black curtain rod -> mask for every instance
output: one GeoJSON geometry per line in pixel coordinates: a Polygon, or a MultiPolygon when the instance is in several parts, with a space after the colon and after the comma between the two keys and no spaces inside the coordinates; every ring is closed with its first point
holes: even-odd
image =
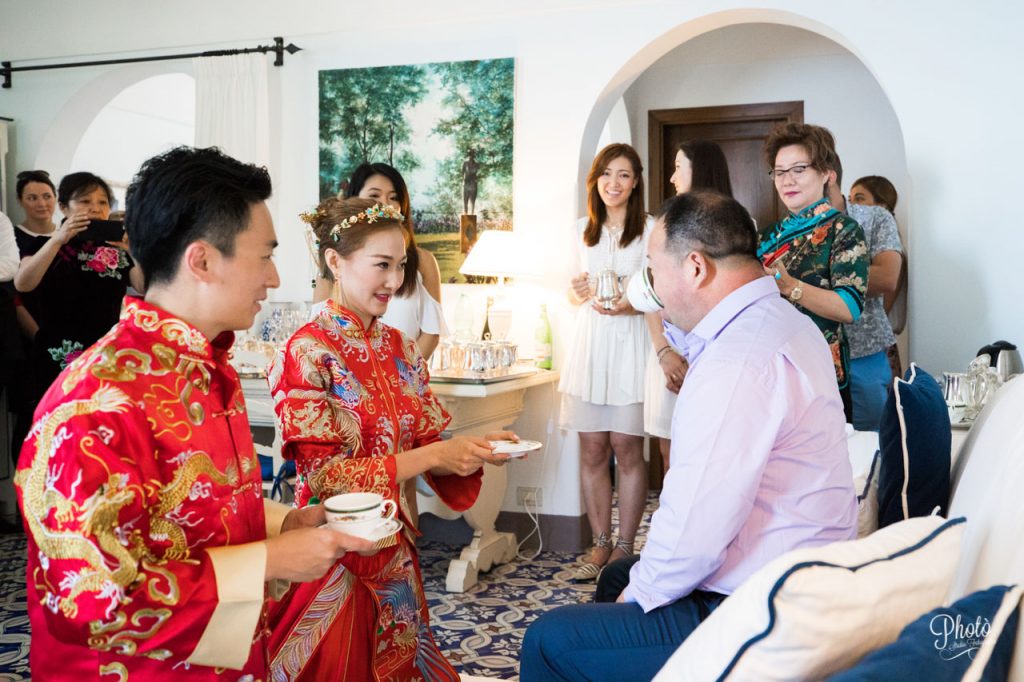
{"type": "Polygon", "coordinates": [[[132,63],[162,61],[202,57],[216,57],[243,54],[274,52],[275,56],[274,66],[282,66],[284,62],[284,53],[294,54],[302,49],[290,43],[285,47],[282,37],[274,37],[274,45],[260,45],[253,48],[247,48],[216,50],[182,54],[153,56],[52,64],[28,66],[12,66],[10,61],[0,61],[0,75],[3,79],[2,87],[6,89],[11,88],[11,78],[13,72],[29,71],[132,63]]]}

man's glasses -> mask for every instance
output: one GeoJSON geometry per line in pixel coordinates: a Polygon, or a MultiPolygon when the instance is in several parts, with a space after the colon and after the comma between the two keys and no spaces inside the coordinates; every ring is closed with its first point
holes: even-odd
{"type": "Polygon", "coordinates": [[[794,179],[798,179],[810,166],[810,164],[798,164],[786,169],[773,169],[768,171],[768,175],[777,182],[782,180],[787,174],[791,174],[794,179]]]}

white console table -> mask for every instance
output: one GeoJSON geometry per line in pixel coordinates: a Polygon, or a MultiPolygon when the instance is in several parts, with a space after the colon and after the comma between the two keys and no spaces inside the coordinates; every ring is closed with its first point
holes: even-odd
{"type": "MultiPolygon", "coordinates": [[[[445,588],[451,592],[462,592],[477,583],[479,572],[490,570],[494,565],[508,562],[515,556],[517,545],[515,534],[495,531],[495,523],[504,499],[507,482],[507,468],[485,464],[481,490],[475,505],[461,514],[450,509],[437,497],[417,493],[419,513],[431,512],[441,518],[453,520],[463,516],[474,532],[473,539],[449,565],[445,588]]],[[[431,382],[431,388],[453,418],[448,430],[454,435],[482,435],[490,431],[502,430],[513,424],[524,409],[524,398],[528,389],[556,382],[559,375],[556,371],[541,370],[532,375],[488,384],[458,384],[431,382]]],[[[266,378],[241,379],[250,425],[276,428],[272,401],[266,378]]],[[[537,435],[524,433],[520,437],[531,438],[537,435]]],[[[278,463],[279,454],[275,452],[275,470],[278,463]]],[[[505,466],[516,466],[514,462],[505,466]]]]}
{"type": "MultiPolygon", "coordinates": [[[[533,375],[489,384],[455,384],[432,382],[431,388],[453,418],[448,430],[454,435],[478,435],[507,428],[514,423],[523,410],[525,394],[529,388],[558,381],[558,372],[542,370],[533,375]]],[[[474,531],[473,539],[449,565],[445,588],[450,592],[462,592],[477,583],[479,572],[490,570],[494,565],[509,562],[516,555],[517,541],[514,534],[496,531],[494,525],[504,499],[507,482],[507,467],[485,465],[481,491],[475,504],[461,515],[474,531]]],[[[437,497],[417,493],[417,501],[420,514],[428,512],[449,520],[457,519],[460,515],[449,508],[437,497]]],[[[536,434],[518,434],[524,438],[531,438],[536,434]]],[[[513,461],[505,466],[516,466],[513,461]]]]}

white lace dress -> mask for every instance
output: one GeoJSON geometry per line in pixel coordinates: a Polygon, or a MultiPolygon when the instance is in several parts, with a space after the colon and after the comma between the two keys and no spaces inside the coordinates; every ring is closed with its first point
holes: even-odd
{"type": "MultiPolygon", "coordinates": [[[[605,316],[593,310],[590,302],[584,302],[577,310],[573,337],[567,355],[559,387],[562,396],[560,426],[565,429],[584,432],[609,431],[640,436],[644,435],[643,407],[646,365],[650,342],[643,315],[605,316]]],[[[624,247],[619,247],[612,253],[609,248],[610,235],[607,227],[603,227],[599,244],[589,248],[582,241],[587,219],[583,218],[576,224],[571,277],[585,271],[593,277],[610,265],[618,275],[627,279],[639,271],[645,262],[648,240],[655,221],[647,219],[643,236],[624,247]]]]}

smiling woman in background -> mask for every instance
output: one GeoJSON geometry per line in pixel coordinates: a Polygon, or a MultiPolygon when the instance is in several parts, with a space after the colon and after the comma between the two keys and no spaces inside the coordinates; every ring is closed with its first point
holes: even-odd
{"type": "Polygon", "coordinates": [[[847,421],[852,420],[852,405],[849,387],[849,350],[843,324],[855,321],[861,314],[867,289],[868,257],[863,231],[856,222],[832,206],[825,195],[828,182],[834,171],[835,142],[832,134],[823,127],[789,122],[774,129],[765,142],[765,155],[778,195],[791,214],[762,234],[757,254],[768,273],[774,276],[781,294],[812,319],[822,332],[831,350],[847,421]]]}
{"type": "Polygon", "coordinates": [[[560,427],[579,432],[583,493],[594,544],[586,561],[574,573],[575,580],[594,580],[606,562],[632,555],[635,536],[645,503],[648,476],[643,457],[643,410],[645,371],[649,342],[644,319],[622,294],[607,310],[595,301],[591,278],[610,268],[621,281],[635,275],[645,263],[647,241],[654,222],[644,212],[642,164],[634,148],[624,144],[612,144],[599,151],[587,176],[588,216],[579,220],[574,232],[570,300],[577,306],[574,336],[559,388],[562,394],[560,427]],[[619,498],[619,531],[616,543],[611,540],[612,483],[608,463],[614,451],[619,498]]]}
{"type": "MultiPolygon", "coordinates": [[[[429,359],[438,343],[440,336],[448,333],[441,306],[440,273],[437,262],[432,253],[416,245],[410,211],[410,197],[404,178],[396,169],[385,163],[363,163],[354,170],[346,186],[345,197],[369,199],[390,205],[404,216],[403,228],[408,236],[406,276],[382,320],[386,324],[395,327],[416,341],[422,354],[429,359]]],[[[321,302],[328,296],[332,282],[329,269],[322,265],[314,296],[314,302],[321,302]]]]}

